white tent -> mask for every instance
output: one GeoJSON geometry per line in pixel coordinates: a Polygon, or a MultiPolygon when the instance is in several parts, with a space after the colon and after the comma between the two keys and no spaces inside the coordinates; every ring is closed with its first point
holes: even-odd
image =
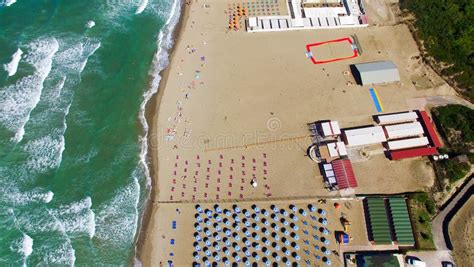
{"type": "Polygon", "coordinates": [[[388,137],[389,139],[406,138],[404,137],[417,136],[421,135],[425,132],[420,122],[414,122],[412,123],[407,123],[399,124],[384,126],[388,137]]]}
{"type": "Polygon", "coordinates": [[[335,157],[346,156],[347,154],[347,152],[345,144],[342,142],[335,142],[331,143],[328,143],[327,145],[330,157],[335,157]]]}
{"type": "Polygon", "coordinates": [[[427,137],[420,137],[418,138],[414,138],[399,140],[393,141],[389,141],[388,143],[388,147],[390,150],[394,150],[408,148],[416,147],[425,146],[429,144],[429,141],[427,137]]]}
{"type": "Polygon", "coordinates": [[[383,128],[380,126],[372,126],[374,127],[358,128],[359,129],[345,130],[344,135],[348,146],[355,146],[370,145],[378,143],[386,142],[386,137],[383,128]]]}
{"type": "Polygon", "coordinates": [[[405,122],[415,121],[418,117],[417,113],[415,112],[403,112],[405,113],[400,113],[384,115],[380,115],[376,117],[377,124],[378,123],[382,125],[385,124],[391,124],[405,122]]]}
{"type": "Polygon", "coordinates": [[[340,131],[339,123],[336,121],[328,121],[330,122],[325,122],[321,123],[321,127],[323,132],[323,136],[325,137],[332,136],[336,136],[341,134],[341,129],[340,131]]]}

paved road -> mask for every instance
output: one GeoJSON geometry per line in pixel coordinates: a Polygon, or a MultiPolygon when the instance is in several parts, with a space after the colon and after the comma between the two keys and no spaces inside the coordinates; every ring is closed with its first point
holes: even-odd
{"type": "Polygon", "coordinates": [[[436,216],[432,222],[432,230],[434,242],[437,250],[449,250],[446,244],[446,241],[443,234],[443,223],[445,219],[448,214],[455,206],[458,202],[466,193],[471,192],[470,189],[474,184],[474,178],[469,178],[469,182],[461,189],[453,199],[448,200],[449,204],[436,216]]]}

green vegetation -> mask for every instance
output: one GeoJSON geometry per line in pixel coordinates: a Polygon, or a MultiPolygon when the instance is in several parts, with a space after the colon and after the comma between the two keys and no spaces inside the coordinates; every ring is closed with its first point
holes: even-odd
{"type": "Polygon", "coordinates": [[[459,153],[468,153],[472,147],[474,140],[474,110],[461,105],[449,105],[433,108],[432,111],[442,134],[446,137],[451,147],[459,153]]]}
{"type": "Polygon", "coordinates": [[[419,249],[426,250],[430,250],[435,249],[434,243],[432,238],[431,223],[432,218],[435,213],[435,207],[434,202],[429,195],[425,192],[421,192],[413,194],[409,197],[410,213],[412,219],[415,226],[414,234],[417,245],[419,249]]]}
{"type": "Polygon", "coordinates": [[[408,10],[414,14],[416,18],[415,25],[417,29],[417,34],[423,42],[428,54],[438,61],[443,63],[442,74],[453,77],[459,87],[464,89],[466,94],[471,100],[474,99],[474,22],[474,1],[469,0],[400,0],[401,9],[408,10]]]}
{"type": "Polygon", "coordinates": [[[470,163],[462,162],[455,157],[459,155],[467,155],[471,163],[474,158],[472,153],[469,152],[473,148],[474,138],[474,110],[461,105],[446,105],[448,106],[437,107],[431,110],[435,118],[439,132],[443,135],[448,142],[450,148],[440,150],[440,153],[446,153],[452,157],[448,160],[444,160],[436,162],[436,169],[437,175],[442,182],[446,179],[451,183],[455,182],[464,177],[470,170],[470,163]]]}
{"type": "Polygon", "coordinates": [[[438,175],[442,178],[447,179],[452,183],[453,183],[463,178],[470,170],[470,164],[462,162],[460,162],[456,159],[450,159],[446,160],[440,161],[436,163],[440,170],[438,175]]]}

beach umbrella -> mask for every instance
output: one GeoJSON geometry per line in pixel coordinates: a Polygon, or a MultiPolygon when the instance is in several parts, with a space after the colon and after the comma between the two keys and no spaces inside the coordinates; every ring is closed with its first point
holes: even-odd
{"type": "Polygon", "coordinates": [[[196,219],[197,222],[202,222],[202,218],[199,216],[197,216],[196,219]]]}
{"type": "Polygon", "coordinates": [[[324,229],[323,232],[324,235],[328,235],[329,233],[330,232],[326,229],[324,229]]]}
{"type": "Polygon", "coordinates": [[[291,245],[289,244],[291,243],[287,240],[283,242],[285,243],[284,244],[287,246],[291,245]]]}
{"type": "Polygon", "coordinates": [[[327,225],[328,223],[327,219],[323,219],[322,222],[323,225],[327,225]]]}
{"type": "Polygon", "coordinates": [[[195,208],[200,214],[202,211],[202,207],[198,204],[197,205],[196,203],[195,208]]]}
{"type": "Polygon", "coordinates": [[[289,207],[292,211],[296,212],[296,210],[297,210],[295,205],[294,204],[290,204],[289,207]]]}
{"type": "Polygon", "coordinates": [[[300,249],[299,245],[295,245],[297,246],[294,246],[295,250],[299,250],[300,249]]]}

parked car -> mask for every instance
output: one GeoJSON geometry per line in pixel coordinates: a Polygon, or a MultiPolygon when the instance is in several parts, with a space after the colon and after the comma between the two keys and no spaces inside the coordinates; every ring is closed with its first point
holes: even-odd
{"type": "Polygon", "coordinates": [[[426,263],[420,260],[419,258],[411,256],[407,256],[406,259],[406,263],[407,261],[408,266],[425,267],[426,267],[426,263]]]}

